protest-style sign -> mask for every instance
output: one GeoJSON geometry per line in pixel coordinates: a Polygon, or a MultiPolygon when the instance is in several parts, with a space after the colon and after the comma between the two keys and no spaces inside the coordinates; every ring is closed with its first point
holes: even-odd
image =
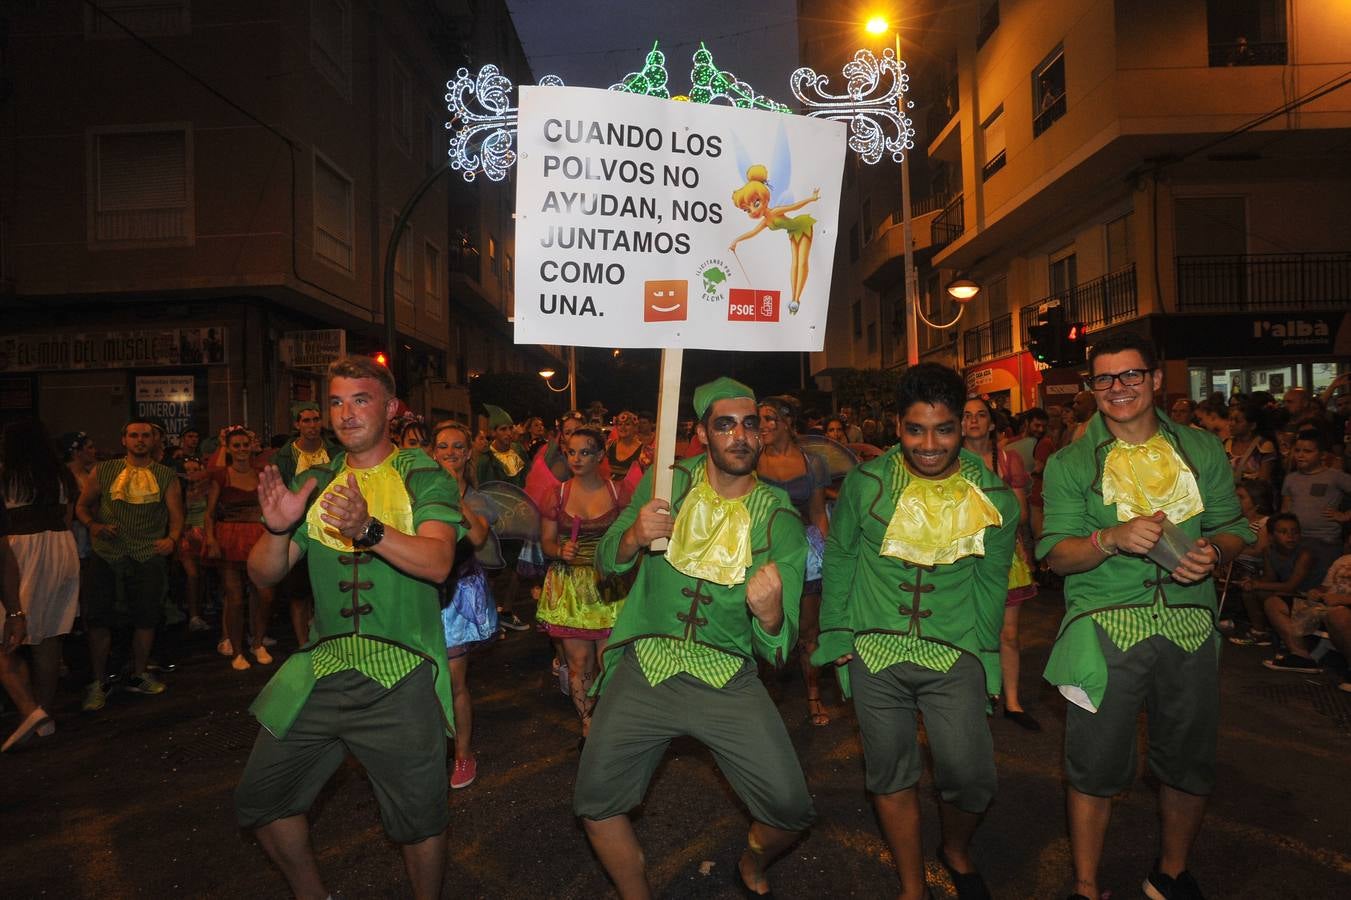
{"type": "Polygon", "coordinates": [[[844,124],[757,110],[681,102],[593,89],[549,86],[520,88],[516,217],[516,342],[581,346],[819,351],[823,348],[846,143],[844,124]]]}

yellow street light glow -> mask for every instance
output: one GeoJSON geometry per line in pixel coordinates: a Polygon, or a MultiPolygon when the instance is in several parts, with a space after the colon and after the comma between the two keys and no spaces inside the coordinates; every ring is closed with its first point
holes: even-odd
{"type": "Polygon", "coordinates": [[[551,378],[556,374],[555,370],[551,369],[542,369],[538,371],[538,375],[542,378],[547,380],[551,378]]]}
{"type": "Polygon", "coordinates": [[[890,28],[889,24],[885,18],[880,16],[874,16],[869,19],[865,26],[866,31],[871,34],[878,35],[886,33],[890,28]]]}

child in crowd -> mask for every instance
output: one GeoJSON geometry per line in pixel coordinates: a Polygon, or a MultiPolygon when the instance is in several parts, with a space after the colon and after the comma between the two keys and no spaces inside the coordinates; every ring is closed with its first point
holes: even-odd
{"type": "Polygon", "coordinates": [[[1230,638],[1237,645],[1270,646],[1272,639],[1266,623],[1274,604],[1287,611],[1293,595],[1319,585],[1320,579],[1314,572],[1314,556],[1303,544],[1300,521],[1292,513],[1281,513],[1268,517],[1266,526],[1269,538],[1269,546],[1264,557],[1264,568],[1260,579],[1246,579],[1239,583],[1245,594],[1245,604],[1252,619],[1252,626],[1247,636],[1230,638]]]}
{"type": "MultiPolygon", "coordinates": [[[[1247,520],[1255,538],[1233,561],[1226,577],[1228,587],[1236,587],[1246,581],[1261,577],[1265,567],[1265,555],[1270,544],[1267,521],[1272,512],[1273,494],[1270,483],[1260,480],[1242,482],[1236,489],[1242,513],[1247,520]]],[[[1264,637],[1268,626],[1262,609],[1262,598],[1253,592],[1243,591],[1242,597],[1251,632],[1264,637]]],[[[1230,641],[1238,645],[1252,645],[1254,634],[1243,636],[1231,636],[1230,641]]],[[[1226,618],[1216,624],[1223,633],[1231,633],[1235,627],[1232,619],[1226,618]]]]}
{"type": "MultiPolygon", "coordinates": [[[[1321,585],[1307,591],[1306,597],[1297,599],[1291,607],[1273,602],[1280,598],[1269,598],[1267,612],[1273,627],[1280,636],[1288,649],[1287,654],[1263,661],[1266,667],[1275,671],[1315,674],[1320,671],[1317,661],[1306,653],[1305,637],[1324,626],[1332,643],[1343,656],[1351,659],[1351,554],[1346,554],[1334,561],[1321,585]]],[[[1339,690],[1351,694],[1351,680],[1344,676],[1340,679],[1339,690]]]]}
{"type": "Polygon", "coordinates": [[[1333,561],[1342,554],[1343,541],[1342,524],[1351,520],[1351,512],[1342,512],[1343,501],[1351,492],[1351,474],[1327,467],[1323,459],[1327,446],[1327,438],[1320,430],[1307,429],[1299,433],[1292,450],[1293,471],[1289,472],[1283,483],[1281,510],[1297,516],[1308,549],[1313,553],[1316,579],[1321,580],[1333,561]]]}

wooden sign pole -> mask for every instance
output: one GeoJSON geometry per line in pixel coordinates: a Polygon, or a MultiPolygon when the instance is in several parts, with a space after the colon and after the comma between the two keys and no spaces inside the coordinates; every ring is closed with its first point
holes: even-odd
{"type": "MultiPolygon", "coordinates": [[[[656,458],[653,464],[655,468],[653,497],[670,501],[673,476],[672,470],[677,436],[683,354],[682,349],[662,349],[659,391],[656,458]]],[[[652,542],[650,549],[655,552],[665,552],[668,541],[663,538],[652,542]]]]}

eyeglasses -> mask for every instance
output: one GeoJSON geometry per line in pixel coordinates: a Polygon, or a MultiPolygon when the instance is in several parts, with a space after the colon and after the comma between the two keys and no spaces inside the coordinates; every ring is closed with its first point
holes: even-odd
{"type": "Polygon", "coordinates": [[[1100,392],[1110,390],[1116,380],[1124,387],[1133,387],[1142,384],[1148,375],[1154,372],[1155,368],[1146,368],[1144,369],[1130,369],[1117,373],[1103,373],[1092,376],[1088,379],[1089,385],[1093,391],[1100,392]]]}
{"type": "Polygon", "coordinates": [[[733,416],[721,416],[714,419],[709,423],[709,428],[715,435],[724,436],[734,433],[739,423],[748,434],[758,434],[762,419],[756,415],[750,415],[739,419],[733,416]]]}
{"type": "Polygon", "coordinates": [[[638,420],[636,416],[620,415],[615,420],[617,424],[636,424],[638,420]]]}

